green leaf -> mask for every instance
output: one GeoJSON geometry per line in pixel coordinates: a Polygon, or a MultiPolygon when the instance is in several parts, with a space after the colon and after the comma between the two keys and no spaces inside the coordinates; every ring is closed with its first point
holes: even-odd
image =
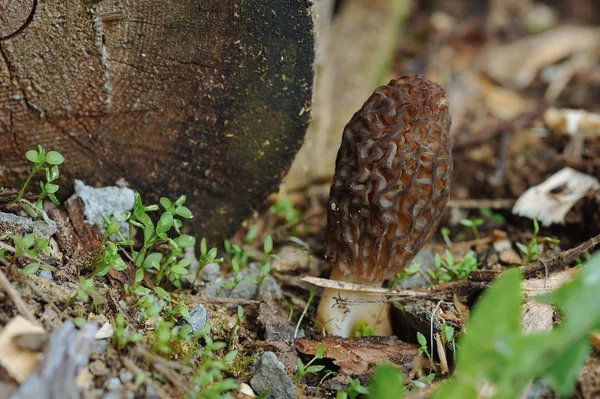
{"type": "Polygon", "coordinates": [[[527,255],[529,252],[529,247],[521,243],[516,243],[516,245],[521,252],[525,255],[527,255]]]}
{"type": "Polygon", "coordinates": [[[65,159],[64,158],[59,152],[55,151],[49,151],[46,155],[46,162],[52,165],[59,165],[63,163],[65,159]]]}
{"type": "Polygon", "coordinates": [[[192,247],[195,245],[196,239],[195,237],[190,235],[184,234],[181,235],[175,239],[175,241],[179,247],[183,248],[187,248],[192,247]]]}
{"type": "Polygon", "coordinates": [[[406,270],[407,273],[409,274],[413,274],[419,271],[422,265],[414,263],[416,264],[411,264],[406,270]]]}
{"type": "Polygon", "coordinates": [[[28,150],[25,155],[28,160],[33,163],[38,163],[38,159],[39,155],[37,151],[33,150],[28,150]]]}
{"type": "Polygon", "coordinates": [[[423,334],[419,332],[417,332],[417,338],[418,342],[421,346],[426,348],[427,346],[427,340],[423,334]]]}
{"type": "Polygon", "coordinates": [[[173,273],[180,275],[186,275],[190,272],[185,268],[177,265],[173,265],[170,269],[170,272],[173,273]]]}
{"type": "Polygon", "coordinates": [[[144,276],[144,270],[142,269],[137,269],[135,274],[134,283],[137,284],[138,284],[143,280],[144,276]]]}
{"type": "Polygon", "coordinates": [[[250,244],[256,239],[258,232],[259,231],[255,228],[251,228],[247,233],[244,239],[244,243],[246,244],[250,244]]]}
{"type": "Polygon", "coordinates": [[[73,318],[72,321],[75,325],[76,326],[80,328],[84,326],[86,323],[86,319],[81,317],[75,317],[77,318],[73,318]]]}
{"type": "MultiPolygon", "coordinates": [[[[201,255],[206,255],[207,253],[207,245],[206,238],[202,238],[200,245],[201,255]]],[[[227,242],[227,240],[224,241],[227,242]]]]}
{"type": "Polygon", "coordinates": [[[153,252],[146,256],[142,265],[142,268],[146,270],[153,268],[158,269],[160,268],[160,264],[162,261],[163,256],[162,253],[157,252],[153,252]]]}
{"type": "Polygon", "coordinates": [[[172,227],[173,223],[173,217],[171,213],[170,212],[166,212],[161,215],[161,216],[156,226],[156,233],[160,236],[165,234],[172,227]]]}
{"type": "Polygon", "coordinates": [[[178,206],[177,208],[176,206],[175,212],[177,215],[186,219],[191,219],[193,216],[192,212],[186,207],[184,206],[178,206]]]}
{"type": "Polygon", "coordinates": [[[186,195],[181,195],[175,202],[175,206],[182,206],[186,201],[186,195]]]}
{"type": "Polygon", "coordinates": [[[263,248],[264,250],[264,254],[267,254],[271,252],[273,248],[273,241],[271,236],[270,235],[266,237],[263,248]]]}
{"type": "Polygon", "coordinates": [[[322,371],[325,367],[324,365],[312,365],[305,369],[305,372],[308,373],[314,373],[322,371]]]}
{"type": "Polygon", "coordinates": [[[161,287],[160,286],[157,286],[153,287],[153,289],[157,294],[160,298],[166,301],[170,301],[171,299],[171,295],[165,290],[161,287]]]}
{"type": "Polygon", "coordinates": [[[168,198],[162,197],[159,202],[160,202],[164,209],[168,211],[171,208],[172,204],[170,200],[168,198]]]}
{"type": "Polygon", "coordinates": [[[326,347],[324,343],[320,343],[317,348],[315,356],[315,358],[320,359],[322,359],[325,353],[326,347]]]}
{"type": "Polygon", "coordinates": [[[40,267],[40,264],[36,262],[34,262],[29,264],[22,269],[21,268],[21,273],[24,275],[31,275],[37,272],[40,267]]]}
{"type": "Polygon", "coordinates": [[[398,369],[391,365],[382,365],[377,367],[372,377],[372,378],[367,398],[372,399],[402,399],[405,394],[403,378],[398,369]]]}

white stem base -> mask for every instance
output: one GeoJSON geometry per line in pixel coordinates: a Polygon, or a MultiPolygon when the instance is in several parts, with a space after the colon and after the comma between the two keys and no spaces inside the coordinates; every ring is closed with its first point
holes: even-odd
{"type": "MultiPolygon", "coordinates": [[[[381,298],[380,296],[361,292],[340,290],[333,288],[325,288],[323,292],[317,312],[317,318],[325,327],[327,334],[346,338],[355,336],[355,331],[360,322],[365,322],[371,328],[376,336],[388,336],[392,334],[390,318],[390,307],[388,303],[381,302],[363,303],[352,303],[356,300],[376,300],[381,298]]],[[[346,281],[349,279],[344,276],[342,272],[334,268],[330,280],[346,281]]]]}

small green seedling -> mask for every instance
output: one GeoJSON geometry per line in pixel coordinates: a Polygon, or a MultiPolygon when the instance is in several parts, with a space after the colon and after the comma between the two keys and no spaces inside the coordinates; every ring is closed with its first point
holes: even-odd
{"type": "Polygon", "coordinates": [[[520,243],[516,243],[519,250],[525,255],[524,264],[527,265],[532,261],[538,258],[541,254],[539,243],[544,242],[548,242],[556,244],[560,243],[559,240],[546,237],[538,238],[539,230],[539,225],[537,219],[533,219],[534,230],[534,234],[533,236],[527,245],[520,243]]]}
{"type": "Polygon", "coordinates": [[[418,350],[418,354],[421,355],[425,355],[429,361],[430,365],[432,369],[436,369],[431,355],[428,350],[427,344],[427,340],[423,334],[419,332],[417,332],[417,339],[420,346],[418,350]]]}
{"type": "Polygon", "coordinates": [[[480,237],[479,230],[478,232],[478,227],[480,226],[484,223],[484,219],[477,218],[479,219],[464,219],[460,220],[460,224],[467,227],[471,228],[472,231],[475,239],[479,239],[480,237]]]}
{"type": "Polygon", "coordinates": [[[312,302],[314,298],[316,293],[314,289],[309,292],[309,295],[307,303],[302,312],[298,320],[294,333],[294,339],[297,338],[298,333],[301,323],[307,312],[309,307],[312,302]]]}
{"type": "Polygon", "coordinates": [[[439,254],[436,254],[434,260],[434,270],[428,270],[427,273],[432,278],[434,283],[437,284],[441,282],[446,282],[468,278],[471,272],[477,270],[480,264],[477,260],[474,252],[470,251],[464,256],[461,262],[457,263],[454,262],[454,258],[449,250],[445,250],[445,260],[442,260],[439,254]]]}
{"type": "Polygon", "coordinates": [[[124,316],[122,313],[118,313],[115,319],[113,336],[113,340],[116,342],[118,350],[123,350],[129,343],[133,343],[138,342],[143,340],[144,336],[139,333],[128,333],[126,324],[124,316]]]}
{"type": "Polygon", "coordinates": [[[209,334],[210,329],[210,325],[205,325],[195,336],[204,340],[205,346],[197,346],[194,353],[197,364],[194,364],[195,372],[191,379],[191,388],[189,394],[190,399],[226,399],[231,398],[231,392],[239,390],[239,386],[233,379],[224,377],[223,371],[227,369],[228,365],[234,361],[237,355],[237,351],[230,351],[221,358],[217,360],[215,352],[223,349],[227,345],[222,342],[214,342],[209,334]]]}
{"type": "Polygon", "coordinates": [[[368,387],[362,386],[361,382],[356,378],[352,378],[348,377],[348,384],[345,390],[337,393],[336,395],[336,399],[354,399],[361,395],[368,395],[369,391],[368,387]]]}
{"type": "Polygon", "coordinates": [[[257,282],[257,289],[256,294],[258,298],[260,291],[261,285],[265,278],[269,276],[271,269],[271,264],[268,259],[274,258],[278,257],[270,252],[273,250],[273,241],[270,235],[266,237],[263,246],[263,255],[259,264],[259,270],[257,282]]]}
{"type": "Polygon", "coordinates": [[[45,214],[42,207],[43,200],[47,197],[58,206],[59,202],[55,195],[59,188],[59,186],[53,182],[57,180],[59,176],[59,170],[58,166],[64,162],[64,158],[58,151],[52,151],[46,152],[43,147],[38,145],[38,151],[34,150],[27,151],[25,155],[28,160],[34,164],[31,171],[24,184],[18,193],[16,201],[22,204],[26,211],[33,217],[37,217],[45,214]],[[46,181],[40,181],[40,185],[41,191],[35,205],[29,203],[23,198],[25,191],[31,180],[41,169],[45,172],[46,181]]]}
{"type": "Polygon", "coordinates": [[[359,322],[355,328],[354,333],[354,337],[356,338],[373,336],[374,335],[374,331],[370,327],[366,321],[363,320],[359,322]]]}
{"type": "Polygon", "coordinates": [[[443,239],[447,246],[447,247],[451,247],[453,243],[452,242],[450,238],[450,229],[447,227],[442,227],[440,230],[440,234],[441,234],[443,239]]]}
{"type": "Polygon", "coordinates": [[[301,212],[294,207],[289,197],[281,196],[269,209],[269,214],[282,218],[285,222],[285,224],[295,224],[299,222],[300,218],[301,212]]]}
{"type": "Polygon", "coordinates": [[[487,208],[481,208],[480,211],[481,216],[494,222],[498,224],[502,224],[505,222],[505,218],[499,213],[493,212],[491,209],[487,208]]]}
{"type": "Polygon", "coordinates": [[[53,271],[56,269],[42,261],[37,254],[47,252],[49,240],[38,237],[35,233],[30,233],[23,236],[13,235],[10,236],[14,246],[14,254],[13,259],[16,259],[20,257],[25,257],[32,261],[21,270],[20,273],[26,275],[30,275],[36,273],[39,269],[53,271]]]}
{"type": "Polygon", "coordinates": [[[308,373],[317,373],[323,370],[326,367],[322,365],[312,365],[314,361],[322,359],[324,355],[326,347],[324,343],[320,343],[318,346],[314,357],[305,365],[298,356],[297,363],[298,369],[294,377],[294,381],[298,381],[308,373]]]}
{"type": "Polygon", "coordinates": [[[414,274],[418,272],[421,268],[421,264],[411,264],[411,265],[395,276],[392,285],[392,289],[394,288],[398,285],[409,276],[414,274]]]}
{"type": "Polygon", "coordinates": [[[89,301],[91,298],[92,305],[95,313],[98,313],[99,308],[104,302],[101,298],[100,294],[96,291],[92,277],[91,279],[85,279],[84,277],[80,277],[80,279],[77,291],[76,297],[80,299],[85,302],[89,301]]]}

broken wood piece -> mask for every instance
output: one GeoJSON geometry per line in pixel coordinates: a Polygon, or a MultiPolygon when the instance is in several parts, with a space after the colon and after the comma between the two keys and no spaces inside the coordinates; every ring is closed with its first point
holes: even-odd
{"type": "Polygon", "coordinates": [[[567,167],[554,174],[541,184],[529,188],[517,201],[512,210],[512,213],[520,216],[524,216],[532,219],[536,219],[546,226],[556,223],[564,224],[564,219],[571,208],[591,191],[600,190],[600,182],[594,177],[577,171],[567,167]]]}
{"type": "Polygon", "coordinates": [[[25,334],[45,334],[45,330],[40,326],[28,320],[21,316],[15,316],[0,332],[0,368],[2,368],[13,378],[18,382],[23,382],[34,369],[38,361],[38,352],[20,348],[15,342],[16,338],[25,334]]]}
{"type": "Polygon", "coordinates": [[[522,291],[525,297],[533,297],[545,294],[558,289],[568,282],[572,281],[579,272],[581,268],[571,268],[550,274],[547,277],[526,279],[521,284],[522,291]]]}
{"type": "Polygon", "coordinates": [[[407,373],[412,370],[414,360],[418,355],[418,345],[403,342],[394,337],[365,337],[359,340],[348,338],[338,338],[332,337],[319,341],[300,339],[296,341],[296,348],[299,352],[307,355],[314,356],[320,343],[325,343],[325,358],[332,359],[340,369],[339,373],[345,380],[347,376],[357,377],[369,374],[378,362],[389,360],[396,364],[407,373]]]}
{"type": "Polygon", "coordinates": [[[522,331],[527,334],[549,331],[552,329],[553,325],[554,309],[550,304],[540,303],[533,301],[523,303],[522,309],[521,320],[522,331]]]}

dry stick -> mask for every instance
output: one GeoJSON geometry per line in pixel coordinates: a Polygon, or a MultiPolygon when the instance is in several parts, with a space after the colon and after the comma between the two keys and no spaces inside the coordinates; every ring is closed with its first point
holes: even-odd
{"type": "Polygon", "coordinates": [[[30,311],[27,305],[18,292],[10,282],[4,273],[0,270],[0,288],[2,288],[13,302],[21,315],[28,320],[37,324],[37,321],[33,315],[30,311]]]}
{"type": "MultiPolygon", "coordinates": [[[[586,241],[578,246],[562,252],[557,255],[544,260],[533,261],[530,265],[519,267],[525,278],[530,278],[535,277],[542,272],[546,275],[555,270],[571,264],[580,258],[600,244],[600,234],[586,241]]],[[[471,273],[468,280],[480,282],[490,282],[502,272],[489,270],[480,270],[471,273]]]]}
{"type": "Polygon", "coordinates": [[[517,199],[468,199],[464,200],[450,200],[447,205],[448,208],[475,209],[487,208],[492,209],[511,209],[515,203],[517,199]]]}
{"type": "Polygon", "coordinates": [[[494,125],[484,128],[477,133],[473,134],[462,140],[457,141],[453,147],[454,150],[460,150],[480,145],[484,143],[498,135],[502,134],[504,132],[509,132],[519,127],[527,125],[531,123],[542,115],[545,110],[545,108],[532,112],[523,114],[512,120],[508,120],[501,121],[494,125]]]}

